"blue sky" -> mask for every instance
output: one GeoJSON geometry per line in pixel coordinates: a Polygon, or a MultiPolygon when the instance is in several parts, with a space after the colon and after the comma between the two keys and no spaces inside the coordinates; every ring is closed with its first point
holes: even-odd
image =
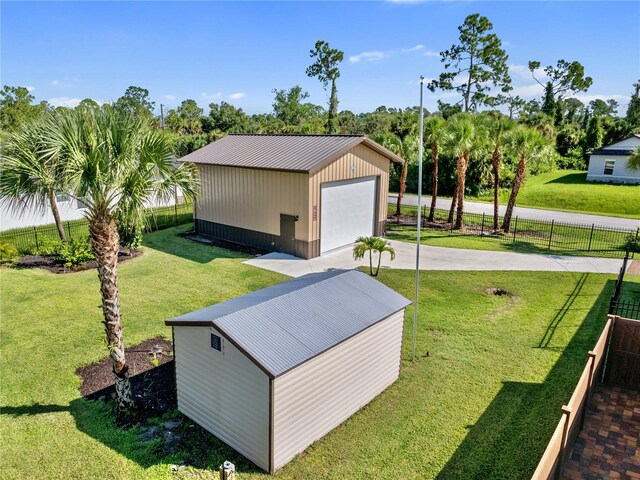
{"type": "MultiPolygon", "coordinates": [[[[1,75],[3,84],[28,86],[37,99],[70,106],[87,97],[102,101],[116,100],[130,84],[149,89],[153,101],[173,107],[185,98],[194,98],[207,111],[208,102],[228,101],[250,113],[270,112],[274,88],[288,88],[300,83],[314,103],[326,104],[328,96],[318,81],[305,76],[310,50],[319,38],[346,52],[338,85],[340,110],[370,111],[380,105],[403,107],[418,104],[418,76],[435,77],[443,70],[437,54],[457,41],[457,28],[468,14],[477,12],[490,18],[506,49],[516,92],[527,99],[539,96],[540,90],[526,69],[527,61],[538,58],[544,66],[562,58],[581,61],[594,81],[589,93],[578,95],[585,102],[597,98],[614,98],[625,106],[634,84],[640,77],[640,2],[257,2],[183,2],[43,3],[1,2],[1,75]]],[[[438,97],[450,102],[458,99],[447,95],[426,93],[426,107],[433,110],[438,97]]]]}

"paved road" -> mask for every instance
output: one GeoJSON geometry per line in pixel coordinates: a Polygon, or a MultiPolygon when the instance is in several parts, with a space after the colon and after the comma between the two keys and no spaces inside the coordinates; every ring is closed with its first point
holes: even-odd
{"type": "MultiPolygon", "coordinates": [[[[445,270],[488,271],[495,270],[528,271],[558,271],[604,273],[618,274],[623,260],[588,257],[545,255],[458,249],[426,246],[422,245],[420,250],[421,254],[420,266],[421,270],[445,270]]],[[[287,254],[272,253],[245,261],[244,263],[295,277],[309,273],[325,271],[329,269],[351,269],[368,265],[368,260],[354,261],[352,257],[352,247],[348,246],[341,249],[310,260],[301,259],[287,254]]],[[[396,253],[395,261],[391,262],[387,253],[383,256],[382,268],[405,269],[415,269],[416,244],[396,241],[390,241],[396,253]]]]}
{"type": "MultiPolygon", "coordinates": [[[[640,228],[640,220],[585,214],[519,207],[514,207],[514,214],[521,218],[550,221],[553,219],[558,222],[564,222],[620,228],[640,228]]],[[[465,200],[465,212],[493,215],[493,203],[470,202],[465,200]]],[[[417,206],[417,196],[409,194],[403,196],[403,205],[417,206]]],[[[439,198],[437,202],[437,208],[446,209],[450,209],[451,199],[443,198],[439,198]]],[[[397,194],[389,194],[389,203],[397,204],[397,194]]],[[[423,205],[430,206],[431,196],[425,196],[422,200],[423,205]]],[[[504,214],[506,206],[500,205],[500,214],[504,214]]],[[[640,198],[638,198],[638,209],[640,212],[640,198]]]]}

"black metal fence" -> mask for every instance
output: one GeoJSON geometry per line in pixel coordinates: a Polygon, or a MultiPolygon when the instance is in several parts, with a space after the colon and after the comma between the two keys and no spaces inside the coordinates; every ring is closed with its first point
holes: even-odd
{"type": "MultiPolygon", "coordinates": [[[[586,254],[597,256],[621,257],[629,246],[638,245],[640,229],[604,227],[593,224],[590,225],[527,219],[512,216],[511,228],[508,233],[493,229],[493,214],[484,214],[465,213],[462,229],[454,229],[454,222],[448,222],[449,210],[435,209],[434,222],[427,222],[428,209],[425,205],[421,210],[422,227],[452,234],[474,236],[525,246],[531,251],[586,254]]],[[[417,208],[408,207],[400,217],[390,215],[387,224],[393,230],[393,225],[416,225],[417,217],[417,208]]],[[[502,223],[504,217],[499,217],[499,227],[502,223]]]]}
{"type": "Polygon", "coordinates": [[[610,301],[609,314],[616,315],[626,318],[640,320],[640,298],[634,299],[629,299],[619,298],[623,286],[624,278],[627,268],[628,262],[631,257],[629,250],[627,250],[618,276],[615,284],[613,293],[610,301]]]}
{"type": "MultiPolygon", "coordinates": [[[[56,224],[50,224],[41,226],[29,227],[0,232],[0,240],[11,244],[21,255],[34,250],[38,250],[49,242],[54,242],[60,240],[56,224]]],[[[185,203],[171,206],[151,208],[147,210],[147,221],[145,227],[145,232],[153,231],[193,222],[193,205],[185,203]]],[[[89,234],[87,219],[80,219],[71,221],[63,221],[63,227],[68,240],[86,238],[89,234]]]]}

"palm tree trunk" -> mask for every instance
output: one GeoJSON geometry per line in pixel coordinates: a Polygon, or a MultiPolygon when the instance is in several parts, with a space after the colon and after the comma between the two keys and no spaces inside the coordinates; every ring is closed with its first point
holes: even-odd
{"type": "Polygon", "coordinates": [[[457,203],[458,197],[458,186],[456,183],[456,187],[454,190],[454,194],[452,199],[448,217],[448,223],[453,223],[454,219],[454,214],[456,210],[457,203]]]}
{"type": "Polygon", "coordinates": [[[431,148],[431,154],[433,165],[432,197],[431,202],[429,214],[427,221],[432,223],[434,220],[435,211],[437,200],[438,178],[438,148],[436,143],[432,143],[431,148]]]}
{"type": "Polygon", "coordinates": [[[406,159],[403,164],[402,170],[399,187],[399,191],[397,201],[396,216],[399,216],[401,213],[401,204],[403,196],[405,192],[406,186],[406,182],[408,171],[408,163],[406,159]]]}
{"type": "Polygon", "coordinates": [[[499,210],[499,178],[501,162],[501,155],[500,148],[496,147],[493,154],[492,159],[493,172],[494,180],[494,212],[493,227],[494,231],[498,230],[499,210]]]}
{"type": "Polygon", "coordinates": [[[369,249],[370,268],[370,275],[373,276],[374,276],[373,273],[372,256],[372,249],[369,249]]]}
{"type": "Polygon", "coordinates": [[[376,271],[374,276],[378,276],[379,271],[381,264],[381,257],[383,252],[382,251],[378,251],[378,262],[376,271]]]}
{"type": "Polygon", "coordinates": [[[101,286],[102,306],[105,330],[108,346],[112,360],[118,407],[126,409],[134,406],[125,355],[125,349],[123,340],[121,318],[118,300],[117,271],[119,241],[116,224],[112,217],[103,213],[96,213],[90,220],[89,227],[92,249],[96,259],[98,274],[101,286]]]}
{"type": "Polygon", "coordinates": [[[55,194],[53,190],[49,190],[47,194],[50,206],[61,241],[66,243],[67,239],[64,230],[60,216],[56,200],[55,194]]]}
{"type": "Polygon", "coordinates": [[[505,233],[508,233],[510,228],[510,223],[517,196],[520,188],[526,176],[526,158],[523,154],[517,167],[516,173],[512,190],[508,203],[505,214],[502,227],[505,233]]]}
{"type": "Polygon", "coordinates": [[[457,173],[458,177],[457,188],[458,195],[457,204],[457,215],[454,229],[461,229],[463,225],[464,203],[464,194],[466,175],[466,170],[468,162],[469,154],[466,153],[458,158],[457,167],[457,173]]]}

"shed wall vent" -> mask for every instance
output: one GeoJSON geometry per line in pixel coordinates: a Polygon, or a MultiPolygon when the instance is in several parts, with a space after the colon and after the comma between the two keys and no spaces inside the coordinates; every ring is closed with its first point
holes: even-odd
{"type": "Polygon", "coordinates": [[[217,351],[221,351],[221,337],[212,333],[211,334],[211,347],[217,351]]]}

